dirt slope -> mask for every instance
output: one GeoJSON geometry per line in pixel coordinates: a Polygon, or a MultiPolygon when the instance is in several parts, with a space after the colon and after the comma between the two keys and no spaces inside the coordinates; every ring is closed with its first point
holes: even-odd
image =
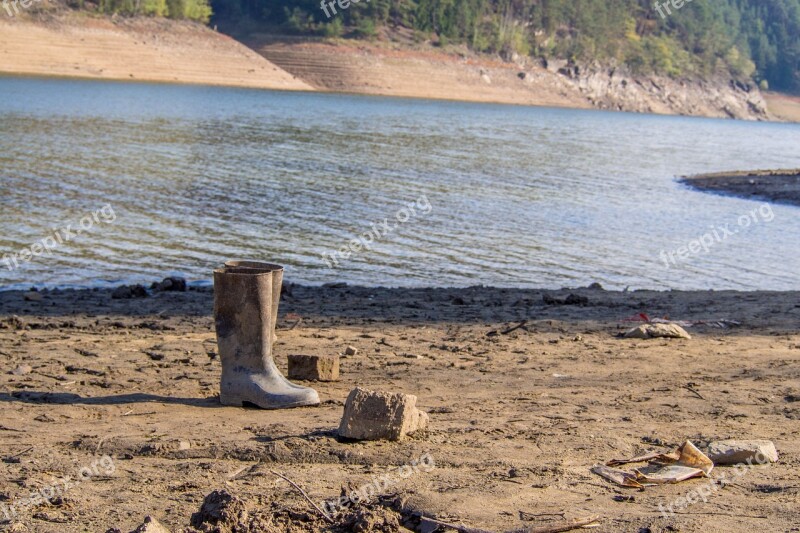
{"type": "Polygon", "coordinates": [[[231,38],[197,24],[164,20],[91,18],[84,16],[64,15],[40,21],[0,18],[0,73],[180,83],[191,83],[291,90],[313,90],[310,86],[292,76],[231,38]]]}

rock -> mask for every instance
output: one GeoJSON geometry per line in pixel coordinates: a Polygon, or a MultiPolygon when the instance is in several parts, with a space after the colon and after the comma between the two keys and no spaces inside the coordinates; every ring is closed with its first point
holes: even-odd
{"type": "Polygon", "coordinates": [[[178,449],[181,451],[187,450],[191,449],[191,442],[186,440],[181,440],[178,445],[178,449]]]}
{"type": "Polygon", "coordinates": [[[407,435],[426,427],[429,419],[426,413],[416,408],[417,396],[398,393],[375,392],[356,387],[349,395],[345,404],[344,412],[338,432],[341,437],[350,439],[363,440],[378,440],[385,439],[394,441],[401,440],[407,435]]]}
{"type": "Polygon", "coordinates": [[[11,374],[18,376],[26,375],[32,372],[32,370],[33,370],[31,366],[26,364],[25,364],[17,366],[13,371],[12,369],[11,374]]]}
{"type": "Polygon", "coordinates": [[[348,346],[345,350],[345,355],[349,356],[353,356],[357,354],[358,353],[358,349],[352,346],[348,346]]]}
{"type": "Polygon", "coordinates": [[[168,529],[159,522],[158,520],[151,516],[146,516],[142,525],[141,525],[130,533],[170,533],[168,529]]]}
{"type": "Polygon", "coordinates": [[[673,338],[692,339],[691,335],[681,327],[675,324],[644,324],[628,331],[624,335],[625,338],[641,339],[664,338],[673,338]]]}
{"type": "Polygon", "coordinates": [[[548,294],[544,294],[542,298],[544,303],[547,305],[570,305],[585,306],[589,304],[589,300],[588,297],[581,296],[573,294],[570,294],[563,300],[552,296],[548,294]]]}
{"type": "Polygon", "coordinates": [[[288,370],[289,378],[293,379],[315,381],[338,381],[340,365],[339,357],[335,355],[331,356],[317,355],[305,355],[293,354],[288,356],[288,370]]]}
{"type": "Polygon", "coordinates": [[[750,460],[752,464],[763,464],[778,462],[778,454],[775,446],[772,441],[764,440],[753,440],[749,441],[735,440],[725,440],[710,443],[707,456],[717,465],[731,465],[735,464],[746,463],[750,460]]]}
{"type": "Polygon", "coordinates": [[[24,300],[27,301],[39,301],[43,300],[43,296],[41,293],[37,292],[29,292],[24,295],[24,300]]]}
{"type": "Polygon", "coordinates": [[[170,291],[185,292],[187,289],[187,283],[185,279],[180,277],[166,277],[162,282],[158,283],[153,283],[150,288],[157,291],[170,291]]]}
{"type": "Polygon", "coordinates": [[[191,519],[191,526],[203,532],[228,533],[248,530],[249,514],[245,504],[242,500],[225,490],[215,490],[206,496],[199,512],[192,514],[191,519]]]}
{"type": "Polygon", "coordinates": [[[8,533],[27,533],[30,531],[24,523],[20,522],[17,522],[10,525],[7,530],[8,533]]]}
{"type": "Polygon", "coordinates": [[[120,299],[143,298],[148,296],[146,288],[143,286],[138,284],[136,285],[124,285],[115,289],[112,294],[112,299],[120,299]]]}

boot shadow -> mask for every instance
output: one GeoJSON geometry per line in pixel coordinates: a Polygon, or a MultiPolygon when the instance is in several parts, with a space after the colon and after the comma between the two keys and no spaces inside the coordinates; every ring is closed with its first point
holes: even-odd
{"type": "Polygon", "coordinates": [[[116,405],[142,403],[156,403],[185,405],[190,407],[219,408],[225,407],[220,403],[218,395],[205,398],[191,398],[169,397],[144,393],[137,393],[92,397],[83,397],[77,394],[70,393],[29,391],[17,391],[10,393],[0,393],[0,402],[19,402],[32,404],[81,405],[116,405]]]}

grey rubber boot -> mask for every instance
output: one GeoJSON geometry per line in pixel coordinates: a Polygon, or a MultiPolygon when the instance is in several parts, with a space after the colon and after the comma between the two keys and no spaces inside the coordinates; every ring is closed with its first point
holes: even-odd
{"type": "Polygon", "coordinates": [[[318,405],[320,401],[317,392],[310,388],[293,384],[284,377],[275,365],[272,354],[283,269],[278,265],[250,262],[229,262],[223,269],[214,270],[214,306],[215,324],[222,371],[220,398],[222,404],[240,406],[247,402],[265,409],[276,409],[314,405],[318,405]]]}

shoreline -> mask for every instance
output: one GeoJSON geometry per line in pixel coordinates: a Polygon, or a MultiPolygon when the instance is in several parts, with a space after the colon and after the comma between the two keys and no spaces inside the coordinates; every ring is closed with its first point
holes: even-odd
{"type": "Polygon", "coordinates": [[[761,200],[784,205],[800,206],[800,169],[786,169],[782,170],[738,171],[713,173],[682,177],[680,182],[692,188],[703,192],[733,196],[746,199],[761,200]]]}
{"type": "Polygon", "coordinates": [[[251,512],[272,524],[261,531],[317,532],[328,528],[297,492],[270,473],[274,469],[284,473],[319,503],[337,498],[342,486],[360,486],[427,453],[436,467],[397,483],[390,492],[357,508],[362,515],[404,523],[416,512],[499,532],[532,524],[519,521],[517,510],[584,516],[601,514],[603,531],[645,528],[703,531],[714,528],[737,533],[758,530],[766,516],[777,529],[791,529],[796,516],[785,503],[797,493],[800,447],[798,370],[800,361],[799,293],[605,291],[599,288],[556,291],[505,289],[393,289],[284,286],[275,349],[278,366],[285,371],[287,353],[341,354],[341,382],[312,383],[324,401],[320,407],[275,411],[223,407],[218,400],[220,365],[216,352],[211,291],[159,292],[147,298],[111,299],[111,290],[47,292],[40,301],[25,301],[23,293],[0,292],[0,402],[0,438],[7,438],[7,466],[0,475],[0,491],[12,504],[28,496],[31,490],[108,455],[117,471],[91,479],[52,506],[43,502],[22,508],[15,520],[38,530],[78,531],[131,530],[151,514],[173,531],[183,531],[207,494],[224,488],[243,500],[251,512]],[[694,489],[701,480],[646,488],[624,505],[613,502],[620,489],[590,472],[597,463],[650,451],[671,451],[688,437],[699,446],[726,438],[775,440],[781,460],[768,468],[754,470],[737,482],[744,488],[696,505],[698,514],[663,515],[657,509],[694,489]],[[417,406],[430,414],[430,428],[402,442],[346,442],[335,437],[345,398],[355,386],[417,395],[417,406]],[[629,340],[616,335],[636,326],[641,314],[694,322],[690,340],[629,340]],[[753,492],[766,485],[782,488],[776,497],[752,498],[753,492]],[[554,304],[570,294],[578,295],[577,305],[554,304]]]}

